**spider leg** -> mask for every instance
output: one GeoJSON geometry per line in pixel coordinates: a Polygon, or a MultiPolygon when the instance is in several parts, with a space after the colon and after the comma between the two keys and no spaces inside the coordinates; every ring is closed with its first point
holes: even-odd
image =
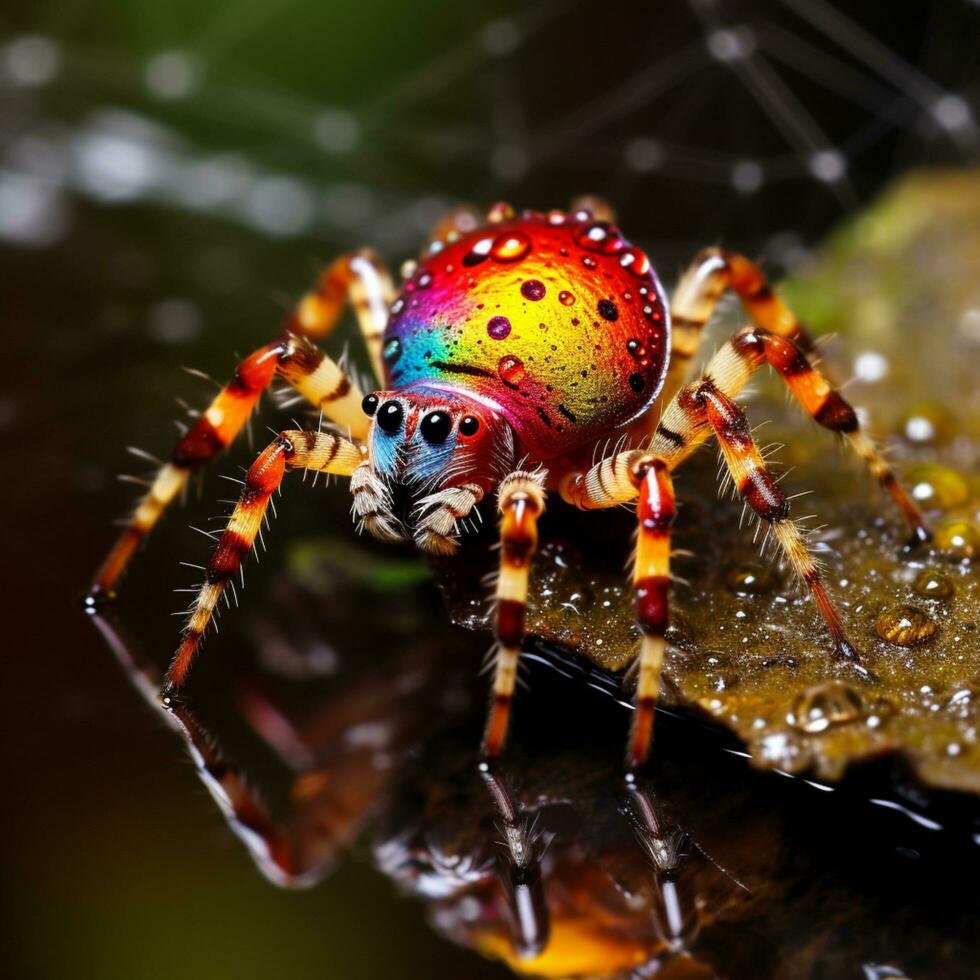
{"type": "Polygon", "coordinates": [[[537,545],[537,523],[545,504],[542,472],[515,471],[502,481],[498,495],[498,506],[501,514],[500,533],[501,550],[496,592],[495,630],[497,643],[493,695],[482,747],[484,756],[491,759],[499,755],[506,737],[511,704],[516,684],[518,661],[523,640],[530,568],[537,545]]]}
{"type": "Polygon", "coordinates": [[[749,325],[732,336],[710,361],[700,382],[681,391],[666,408],[655,431],[650,451],[685,457],[710,434],[704,426],[705,419],[689,406],[698,386],[709,382],[730,399],[742,390],[756,371],[767,364],[774,369],[796,399],[818,424],[840,434],[864,462],[873,476],[892,498],[912,531],[912,543],[927,542],[930,536],[920,511],[865,431],[861,428],[855,410],[810,362],[797,342],[749,325]]]}
{"type": "MultiPolygon", "coordinates": [[[[756,370],[769,364],[812,418],[824,427],[841,434],[896,503],[913,532],[912,543],[928,541],[930,536],[920,511],[859,422],[853,408],[808,359],[797,342],[750,325],[732,336],[710,361],[700,381],[687,386],[674,396],[663,412],[649,446],[650,452],[666,460],[672,471],[712,434],[705,413],[691,404],[705,384],[711,384],[730,400],[742,391],[756,370]]],[[[571,472],[562,479],[562,498],[581,507],[609,506],[607,498],[623,504],[637,495],[629,477],[630,466],[643,451],[633,450],[602,459],[587,472],[571,472]]]]}
{"type": "Polygon", "coordinates": [[[357,385],[335,362],[304,337],[288,333],[279,340],[264,346],[240,362],[231,381],[217,395],[206,410],[178,442],[169,461],[161,467],[147,492],[139,501],[125,529],[95,575],[89,594],[89,607],[108,596],[137,548],[185,485],[191,473],[208,463],[235,438],[247,421],[263,392],[277,375],[282,377],[312,404],[320,407],[326,417],[351,432],[354,438],[364,438],[369,422],[360,406],[362,394],[357,385]]]}
{"type": "Polygon", "coordinates": [[[540,847],[531,823],[522,816],[502,775],[486,761],[480,764],[480,773],[491,799],[503,837],[500,857],[503,870],[500,878],[506,893],[511,915],[515,949],[522,958],[528,959],[540,954],[547,944],[550,931],[550,919],[541,870],[540,847]]]}
{"type": "Polygon", "coordinates": [[[669,577],[671,530],[676,511],[673,487],[669,471],[664,461],[656,458],[640,458],[634,471],[638,492],[637,510],[638,536],[633,571],[633,582],[637,606],[637,622],[641,631],[641,639],[634,712],[626,763],[631,770],[639,767],[647,757],[651,739],[655,707],[659,694],[669,612],[669,577]]]}
{"type": "Polygon", "coordinates": [[[757,265],[741,255],[718,247],[712,247],[703,250],[694,258],[678,282],[671,300],[671,358],[664,393],[666,400],[673,396],[689,375],[692,360],[699,350],[703,329],[711,317],[722,295],[729,289],[737,294],[744,308],[757,324],[779,336],[793,339],[808,353],[814,350],[813,340],[795,314],[771,288],[757,265]]]}
{"type": "Polygon", "coordinates": [[[665,633],[668,626],[671,530],[675,515],[675,499],[670,473],[672,461],[651,451],[629,450],[604,459],[585,472],[567,474],[558,486],[564,500],[583,509],[600,509],[618,506],[635,498],[638,526],[637,546],[633,561],[633,586],[636,598],[637,622],[641,632],[635,706],[626,760],[629,771],[638,768],[648,755],[666,645],[665,633]]]}
{"type": "Polygon", "coordinates": [[[860,656],[848,637],[838,612],[823,584],[816,566],[798,526],[789,518],[790,504],[766,466],[751,433],[751,428],[743,410],[708,380],[690,392],[691,402],[701,402],[697,410],[704,413],[717,439],[728,470],[738,490],[755,513],[769,525],[780,549],[795,572],[808,588],[831,635],[836,653],[852,661],[860,661],[860,656]]]}
{"type": "Polygon", "coordinates": [[[751,372],[766,364],[776,372],[798,402],[818,424],[840,434],[863,461],[873,476],[892,498],[912,530],[912,543],[926,543],[931,536],[925,525],[921,511],[901,484],[869,436],[861,427],[854,409],[811,363],[799,343],[757,327],[747,326],[733,336],[729,342],[732,353],[743,359],[751,372]]]}
{"type": "Polygon", "coordinates": [[[331,333],[342,313],[345,301],[349,300],[354,310],[375,376],[380,385],[383,381],[381,351],[383,335],[387,322],[389,309],[396,297],[396,290],[390,275],[378,254],[368,248],[338,257],[322,273],[315,288],[301,299],[285,326],[285,330],[308,337],[322,339],[331,333]]]}
{"type": "Polygon", "coordinates": [[[417,503],[414,536],[416,544],[426,553],[453,554],[458,547],[457,524],[468,516],[484,496],[484,490],[479,484],[468,483],[457,486],[445,487],[423,498],[417,503]]]}
{"type": "Polygon", "coordinates": [[[165,677],[163,691],[165,702],[169,704],[186,681],[193,660],[219,600],[230,582],[239,571],[258,534],[271,496],[279,487],[287,469],[307,469],[320,472],[351,476],[364,459],[362,447],[333,433],[290,430],[281,433],[257,458],[248,471],[239,499],[205,570],[204,581],[195,600],[180,644],[165,677]]]}

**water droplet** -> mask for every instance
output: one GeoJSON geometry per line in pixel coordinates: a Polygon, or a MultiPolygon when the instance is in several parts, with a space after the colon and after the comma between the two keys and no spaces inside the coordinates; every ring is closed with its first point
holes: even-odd
{"type": "Polygon", "coordinates": [[[649,260],[645,254],[638,250],[631,250],[623,254],[620,258],[620,264],[627,271],[638,278],[645,278],[649,276],[651,270],[651,266],[649,260]]]}
{"type": "Polygon", "coordinates": [[[644,363],[648,353],[647,348],[640,339],[632,338],[627,341],[626,348],[630,355],[639,362],[644,363]]]}
{"type": "Polygon", "coordinates": [[[813,763],[812,751],[805,741],[795,731],[781,730],[766,734],[753,741],[750,746],[752,757],[760,763],[769,767],[777,767],[788,772],[802,771],[813,763]]]}
{"type": "Polygon", "coordinates": [[[797,729],[809,734],[816,734],[857,720],[862,714],[862,701],[857,691],[845,684],[835,681],[830,681],[807,689],[794,703],[789,721],[797,729]]]}
{"type": "Polygon", "coordinates": [[[531,241],[525,234],[519,231],[510,231],[499,236],[492,244],[490,251],[491,256],[497,261],[510,262],[519,261],[528,255],[531,249],[531,241]]]}
{"type": "Polygon", "coordinates": [[[628,380],[631,388],[634,392],[638,394],[642,392],[647,384],[642,374],[638,373],[631,373],[628,380]]]}
{"type": "Polygon", "coordinates": [[[391,315],[396,316],[401,313],[404,308],[405,303],[403,299],[399,297],[392,305],[390,309],[391,315]]]}
{"type": "Polygon", "coordinates": [[[390,364],[396,362],[401,355],[402,351],[402,345],[400,339],[396,337],[391,337],[385,342],[383,350],[383,359],[390,364]]]}
{"type": "Polygon", "coordinates": [[[432,283],[432,275],[427,272],[418,277],[418,284],[419,288],[426,289],[430,287],[432,283]]]}
{"type": "Polygon", "coordinates": [[[582,262],[585,267],[591,269],[597,268],[597,263],[595,259],[591,256],[586,256],[582,257],[582,262]]]}
{"type": "Polygon", "coordinates": [[[618,228],[610,223],[602,221],[589,223],[576,237],[576,243],[583,248],[604,254],[616,254],[624,250],[627,246],[618,228]]]}
{"type": "Polygon", "coordinates": [[[896,706],[892,701],[885,697],[878,697],[871,703],[865,720],[866,724],[873,728],[880,727],[881,724],[896,713],[896,706]]]}
{"type": "Polygon", "coordinates": [[[495,340],[502,340],[508,337],[511,331],[511,322],[506,316],[494,316],[488,321],[487,328],[487,332],[490,337],[495,340]]]}
{"type": "Polygon", "coordinates": [[[902,604],[891,607],[880,614],[875,623],[875,630],[880,637],[893,644],[906,647],[915,645],[928,639],[935,634],[937,626],[927,613],[915,606],[902,604]]]}
{"type": "Polygon", "coordinates": [[[913,584],[914,591],[924,597],[936,599],[947,599],[953,596],[955,592],[955,587],[952,581],[941,572],[925,569],[918,575],[913,584]]]}
{"type": "Polygon", "coordinates": [[[539,301],[543,299],[546,293],[546,286],[539,280],[535,279],[531,279],[524,282],[521,286],[521,294],[527,299],[531,301],[539,301]]]}
{"type": "Polygon", "coordinates": [[[566,306],[570,306],[574,304],[577,298],[571,292],[564,290],[559,293],[559,301],[566,306]]]}
{"type": "Polygon", "coordinates": [[[743,563],[730,568],[725,575],[726,586],[738,595],[759,595],[771,593],[778,584],[776,576],[770,569],[762,565],[751,563],[743,563]]]}
{"type": "Polygon", "coordinates": [[[500,359],[498,366],[498,374],[505,383],[513,386],[518,384],[525,374],[525,365],[520,359],[512,355],[506,355],[500,359]]]}
{"type": "Polygon", "coordinates": [[[951,518],[945,520],[939,524],[935,531],[934,542],[936,546],[958,558],[973,559],[980,551],[980,532],[974,523],[966,519],[951,518]]]}
{"type": "Polygon", "coordinates": [[[905,436],[909,441],[920,444],[936,444],[946,442],[955,434],[957,426],[956,419],[948,409],[938,403],[922,402],[910,407],[901,425],[905,436]]]}
{"type": "Polygon", "coordinates": [[[910,486],[912,495],[924,508],[936,507],[946,509],[965,503],[969,498],[969,490],[966,480],[955,470],[949,467],[927,463],[912,465],[906,472],[906,482],[910,486]]]}
{"type": "Polygon", "coordinates": [[[492,247],[494,243],[493,239],[485,238],[474,244],[462,261],[463,266],[471,267],[481,263],[488,258],[492,247]]]}

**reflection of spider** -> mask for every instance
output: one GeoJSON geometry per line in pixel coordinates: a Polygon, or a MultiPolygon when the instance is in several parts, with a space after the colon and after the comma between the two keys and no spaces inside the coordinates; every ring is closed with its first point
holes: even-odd
{"type": "Polygon", "coordinates": [[[163,690],[166,705],[184,684],[197,649],[222,594],[233,584],[287,468],[349,476],[358,525],[384,541],[411,539],[426,553],[449,554],[483,499],[495,492],[501,516],[500,572],[496,586],[496,652],[494,694],[482,749],[491,758],[502,750],[516,678],[537,524],[548,493],[583,511],[637,501],[639,540],[633,567],[640,640],[635,714],[627,761],[637,766],[647,754],[665,644],[673,495],[670,473],[710,436],[715,436],[734,484],[769,530],[786,559],[810,590],[839,655],[859,662],[785,499],[764,463],[743,412],[733,400],[756,369],[769,364],[816,422],[843,435],[900,507],[919,541],[929,538],[919,512],[859,424],[853,409],[809,361],[813,343],[790,310],[772,293],[754,264],[715,247],[700,254],[682,278],[670,307],[646,256],[624,239],[601,202],[586,211],[514,214],[508,206],[494,206],[483,223],[465,208],[446,218],[420,262],[411,263],[399,295],[378,259],[368,252],[342,257],[328,268],[316,289],[301,300],[280,338],[241,361],[233,378],[183,438],[139,505],[128,527],[96,576],[90,597],[93,606],[109,593],[133,551],[195,469],[208,462],[231,442],[274,377],[283,378],[343,432],[284,430],[248,469],[240,499],[210,561],[163,690]],[[330,333],[348,297],[356,311],[374,368],[385,389],[364,396],[348,373],[311,342],[330,333]],[[700,380],[684,384],[704,326],[725,289],[735,290],[756,324],[737,332],[710,361],[700,380]]]}

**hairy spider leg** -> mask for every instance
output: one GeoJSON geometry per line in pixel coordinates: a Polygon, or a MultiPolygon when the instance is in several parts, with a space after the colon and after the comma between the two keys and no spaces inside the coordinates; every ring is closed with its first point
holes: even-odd
{"type": "Polygon", "coordinates": [[[355,381],[335,362],[304,337],[287,333],[281,340],[265,345],[239,363],[232,379],[219,393],[190,429],[180,438],[169,461],[161,466],[147,492],[139,501],[123,532],[97,572],[90,588],[90,603],[109,596],[136,549],[185,485],[192,472],[208,463],[233,441],[247,421],[262,394],[276,376],[283,378],[312,404],[319,407],[327,418],[349,431],[356,440],[366,436],[369,423],[360,406],[363,395],[355,381]]]}
{"type": "MultiPolygon", "coordinates": [[[[625,781],[623,797],[625,814],[633,828],[636,839],[653,869],[653,881],[659,901],[653,910],[654,919],[661,937],[668,950],[674,955],[690,948],[700,931],[702,914],[701,905],[696,896],[693,900],[678,884],[685,861],[685,845],[689,839],[685,831],[661,818],[653,792],[645,788],[636,773],[628,773],[625,781]]],[[[714,866],[714,859],[705,854],[714,866]]]]}
{"type": "Polygon", "coordinates": [[[477,483],[465,483],[458,486],[445,487],[423,498],[415,507],[416,525],[414,532],[415,543],[427,553],[454,554],[458,545],[456,537],[458,523],[468,517],[484,496],[484,489],[477,483]]]}
{"type": "Polygon", "coordinates": [[[717,247],[711,247],[703,250],[694,258],[681,277],[671,298],[671,360],[664,396],[671,397],[682,384],[690,370],[691,359],[697,354],[705,326],[711,318],[722,295],[729,289],[736,293],[749,316],[760,326],[779,336],[795,340],[805,352],[813,352],[813,340],[795,314],[772,289],[758,266],[742,255],[717,247]]]}
{"type": "Polygon", "coordinates": [[[790,307],[772,290],[758,266],[739,254],[715,247],[699,252],[682,277],[671,300],[672,329],[670,365],[662,399],[670,400],[686,379],[692,359],[699,349],[703,328],[710,319],[723,292],[733,289],[760,330],[747,327],[741,333],[743,347],[750,360],[767,361],[787,384],[794,396],[821,425],[841,433],[892,497],[912,530],[912,543],[929,541],[921,511],[897,480],[866,433],[860,430],[854,410],[832,387],[827,378],[811,366],[815,343],[790,307]]]}
{"type": "Polygon", "coordinates": [[[676,511],[673,487],[667,463],[657,458],[641,458],[633,471],[638,493],[637,508],[638,532],[637,545],[633,563],[633,583],[636,599],[636,614],[641,636],[634,712],[627,756],[627,766],[633,770],[644,762],[648,754],[651,740],[655,707],[659,695],[661,675],[666,643],[665,634],[668,627],[671,529],[676,511]]]}
{"type": "Polygon", "coordinates": [[[501,514],[499,571],[495,591],[495,629],[497,645],[495,653],[495,674],[491,704],[482,747],[484,757],[491,758],[498,756],[506,739],[510,710],[516,684],[519,657],[525,634],[525,619],[530,569],[537,544],[537,522],[545,507],[544,474],[516,471],[502,481],[498,495],[498,506],[501,514]]]}
{"type": "Polygon", "coordinates": [[[766,363],[779,375],[794,397],[819,425],[842,435],[850,447],[863,461],[872,475],[892,498],[912,531],[911,543],[926,543],[931,537],[920,510],[894,473],[866,431],[862,429],[854,409],[820,372],[813,367],[802,348],[793,341],[749,325],[737,333],[729,342],[734,353],[747,363],[751,372],[766,363]]]}
{"type": "Polygon", "coordinates": [[[393,281],[381,258],[372,249],[362,249],[356,252],[337,257],[322,273],[314,289],[300,299],[285,325],[287,331],[315,339],[324,339],[333,331],[348,299],[353,307],[375,376],[379,384],[383,383],[382,342],[390,308],[397,295],[393,281]]]}
{"type": "Polygon", "coordinates": [[[547,945],[550,933],[550,916],[543,881],[541,865],[541,846],[534,833],[532,821],[522,816],[504,779],[487,761],[480,764],[480,773],[498,818],[498,828],[503,836],[500,849],[500,856],[504,871],[499,876],[505,892],[512,919],[512,933],[515,951],[522,959],[530,959],[541,953],[547,945]]]}
{"type": "Polygon", "coordinates": [[[195,600],[179,646],[164,679],[163,696],[169,702],[185,683],[194,658],[219,600],[230,582],[238,573],[259,532],[271,496],[279,487],[287,469],[304,469],[350,477],[364,459],[364,449],[357,444],[332,433],[288,430],[281,433],[257,458],[248,471],[240,496],[205,570],[205,579],[195,600]]]}
{"type": "Polygon", "coordinates": [[[852,661],[861,660],[860,656],[848,638],[841,619],[820,578],[817,568],[799,528],[789,517],[790,505],[766,466],[751,433],[751,428],[743,411],[726,395],[709,383],[702,383],[690,390],[690,412],[703,413],[717,438],[726,466],[739,492],[757,515],[768,524],[782,552],[795,572],[808,588],[830,633],[837,653],[852,661]]]}

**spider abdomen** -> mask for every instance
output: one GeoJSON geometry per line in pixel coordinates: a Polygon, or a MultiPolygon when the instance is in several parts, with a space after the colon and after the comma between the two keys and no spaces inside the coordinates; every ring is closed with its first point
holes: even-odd
{"type": "Polygon", "coordinates": [[[605,437],[640,415],[660,392],[668,362],[670,325],[668,308],[660,285],[646,255],[624,239],[616,227],[583,212],[573,214],[525,212],[518,218],[481,227],[441,247],[421,261],[391,309],[382,351],[387,385],[391,390],[417,383],[466,391],[494,408],[508,421],[527,450],[543,461],[577,447],[605,437]]]}

